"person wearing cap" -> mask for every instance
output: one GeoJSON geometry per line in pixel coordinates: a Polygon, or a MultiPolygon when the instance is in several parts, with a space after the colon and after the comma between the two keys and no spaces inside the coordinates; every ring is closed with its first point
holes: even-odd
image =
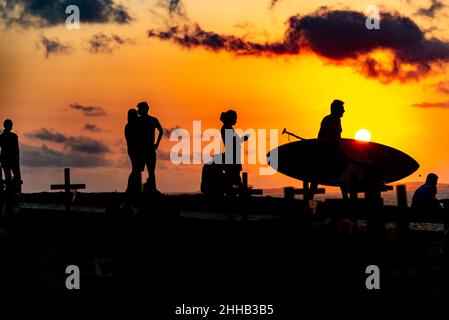
{"type": "Polygon", "coordinates": [[[412,201],[412,207],[420,209],[440,209],[441,207],[438,200],[436,199],[437,189],[438,176],[434,173],[430,173],[427,177],[425,183],[416,190],[413,196],[412,201]]]}
{"type": "Polygon", "coordinates": [[[6,185],[7,189],[13,187],[14,192],[21,192],[21,178],[19,158],[19,147],[18,136],[12,132],[13,124],[12,120],[6,119],[3,124],[4,128],[3,132],[0,136],[0,145],[1,149],[0,156],[0,162],[4,172],[6,185]]]}

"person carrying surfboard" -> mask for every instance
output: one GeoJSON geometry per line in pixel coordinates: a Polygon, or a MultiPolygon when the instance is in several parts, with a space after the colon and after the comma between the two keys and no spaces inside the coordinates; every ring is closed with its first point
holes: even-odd
{"type": "MultiPolygon", "coordinates": [[[[338,99],[334,99],[330,107],[331,113],[323,118],[321,122],[320,129],[318,135],[318,139],[341,139],[342,126],[341,125],[341,119],[343,116],[345,111],[344,106],[344,102],[338,99]]],[[[312,201],[318,187],[317,183],[312,182],[310,186],[309,195],[309,199],[312,201]]],[[[342,195],[344,199],[348,198],[346,189],[342,187],[341,188],[342,195]]]]}
{"type": "Polygon", "coordinates": [[[323,118],[318,135],[318,139],[341,139],[342,126],[341,125],[341,119],[345,111],[344,106],[344,102],[340,100],[335,99],[331,104],[331,113],[323,118]]]}

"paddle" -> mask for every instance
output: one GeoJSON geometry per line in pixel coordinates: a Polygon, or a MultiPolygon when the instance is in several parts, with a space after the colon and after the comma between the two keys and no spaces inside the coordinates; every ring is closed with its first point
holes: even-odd
{"type": "Polygon", "coordinates": [[[293,136],[298,139],[301,140],[308,140],[306,139],[301,137],[286,130],[286,128],[284,128],[282,132],[282,134],[288,134],[289,136],[293,136]]]}

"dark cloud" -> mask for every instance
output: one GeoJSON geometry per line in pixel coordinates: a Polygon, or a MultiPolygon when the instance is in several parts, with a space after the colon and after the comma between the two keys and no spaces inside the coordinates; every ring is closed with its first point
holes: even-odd
{"type": "Polygon", "coordinates": [[[270,8],[274,8],[280,0],[271,0],[270,7],[270,8]]]}
{"type": "Polygon", "coordinates": [[[41,36],[39,44],[42,45],[45,51],[45,57],[48,59],[50,55],[57,54],[63,54],[68,53],[72,50],[71,49],[70,45],[62,42],[56,37],[51,39],[46,37],[47,36],[41,36]]]}
{"type": "Polygon", "coordinates": [[[67,136],[61,133],[51,130],[42,128],[29,133],[25,133],[25,136],[43,141],[54,142],[63,145],[64,149],[69,150],[73,152],[85,153],[90,154],[102,154],[106,153],[110,151],[109,147],[103,142],[92,138],[81,136],[73,137],[75,136],[67,136]]]}
{"type": "Polygon", "coordinates": [[[444,81],[437,83],[435,86],[436,90],[441,93],[445,94],[449,94],[449,81],[444,81]]]}
{"type": "Polygon", "coordinates": [[[78,6],[80,10],[80,23],[117,23],[121,24],[128,23],[133,20],[124,6],[117,4],[112,0],[9,0],[0,2],[0,18],[7,27],[11,26],[30,27],[44,27],[64,24],[69,15],[65,13],[67,6],[72,5],[78,6]]]}
{"type": "Polygon", "coordinates": [[[70,151],[66,153],[51,149],[45,145],[38,147],[23,144],[21,148],[21,164],[27,167],[66,167],[83,168],[102,167],[111,165],[111,161],[107,159],[102,155],[85,154],[77,152],[70,151]]]}
{"type": "Polygon", "coordinates": [[[159,6],[160,6],[167,9],[169,14],[172,15],[177,14],[175,15],[183,16],[184,14],[184,8],[183,4],[181,0],[160,0],[159,2],[159,6]]]}
{"type": "Polygon", "coordinates": [[[429,17],[430,18],[434,18],[437,12],[445,7],[445,5],[439,0],[431,0],[431,6],[427,8],[422,8],[417,11],[417,14],[423,16],[429,17]]]}
{"type": "Polygon", "coordinates": [[[110,53],[121,46],[131,44],[135,44],[135,41],[131,39],[123,38],[115,34],[108,36],[102,33],[92,35],[91,39],[87,42],[88,46],[87,50],[93,53],[110,53]]]}
{"type": "Polygon", "coordinates": [[[445,101],[441,102],[430,102],[418,103],[413,105],[414,107],[423,108],[449,108],[449,101],[445,101]]]}
{"type": "Polygon", "coordinates": [[[50,130],[43,128],[40,129],[29,133],[25,133],[25,136],[36,139],[58,143],[64,143],[67,141],[67,137],[63,134],[60,133],[53,130],[50,130]]]}
{"type": "Polygon", "coordinates": [[[78,137],[70,137],[67,142],[65,146],[71,150],[83,153],[94,154],[99,154],[106,153],[110,151],[109,147],[102,142],[88,137],[80,136],[78,137]]]}
{"type": "Polygon", "coordinates": [[[167,138],[170,138],[171,133],[175,130],[178,129],[182,128],[181,127],[177,125],[176,127],[170,128],[164,128],[163,136],[167,138]]]}
{"type": "Polygon", "coordinates": [[[75,103],[68,106],[73,109],[82,111],[85,116],[89,116],[93,117],[102,116],[106,115],[106,111],[102,108],[97,106],[84,106],[77,103],[75,103]]]}
{"type": "Polygon", "coordinates": [[[357,11],[339,10],[332,11],[322,8],[311,15],[289,17],[283,41],[267,43],[259,43],[248,41],[243,38],[206,31],[197,25],[176,25],[164,30],[150,30],[147,36],[173,42],[185,48],[201,47],[213,51],[227,51],[239,55],[272,56],[287,55],[298,55],[302,53],[312,52],[330,61],[338,64],[349,65],[368,77],[373,77],[385,82],[397,79],[401,81],[416,79],[430,72],[432,65],[449,61],[449,43],[443,41],[436,38],[426,38],[426,32],[422,30],[409,18],[386,12],[381,14],[380,29],[368,30],[365,25],[367,17],[357,11]],[[379,50],[386,50],[392,53],[392,58],[387,61],[380,60],[373,55],[379,50]]]}
{"type": "Polygon", "coordinates": [[[85,124],[85,127],[84,125],[83,130],[94,132],[98,132],[102,131],[102,129],[94,124],[87,123],[89,124],[85,124]]]}

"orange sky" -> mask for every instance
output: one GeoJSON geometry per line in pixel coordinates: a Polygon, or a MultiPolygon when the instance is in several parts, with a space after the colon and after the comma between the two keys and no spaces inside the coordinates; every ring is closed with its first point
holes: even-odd
{"type": "MultiPolygon", "coordinates": [[[[345,102],[347,112],[342,120],[343,137],[353,138],[357,130],[364,128],[371,132],[373,141],[392,146],[413,156],[422,167],[406,181],[420,181],[430,171],[436,172],[443,182],[449,182],[449,151],[448,108],[417,108],[412,104],[449,101],[448,93],[437,92],[434,85],[448,80],[444,63],[418,81],[384,83],[366,77],[349,65],[335,65],[313,53],[279,57],[239,57],[229,52],[212,52],[201,48],[185,49],[172,43],[146,37],[148,29],[161,27],[171,19],[165,9],[156,5],[157,1],[136,1],[123,2],[133,18],[130,24],[101,23],[91,24],[81,22],[81,30],[68,30],[62,25],[35,28],[4,27],[0,36],[0,111],[1,119],[12,118],[15,124],[14,131],[19,134],[22,149],[44,145],[53,150],[68,153],[62,144],[33,138],[29,134],[43,128],[72,137],[86,136],[99,141],[111,150],[103,155],[109,164],[99,167],[73,168],[73,183],[87,183],[88,191],[124,191],[130,166],[127,160],[123,133],[127,109],[146,99],[151,105],[151,113],[159,118],[164,127],[171,128],[178,126],[191,130],[193,120],[201,120],[203,128],[220,128],[219,112],[232,108],[238,111],[239,118],[236,128],[288,129],[304,137],[316,137],[322,117],[328,114],[330,102],[337,97],[345,102]],[[97,33],[116,34],[131,41],[107,53],[92,53],[87,50],[87,40],[97,33]],[[72,48],[69,52],[52,54],[46,59],[43,46],[37,44],[42,36],[58,39],[72,48]],[[89,117],[68,106],[75,103],[86,106],[99,106],[107,112],[105,116],[89,117]],[[96,124],[102,131],[90,132],[82,129],[86,123],[96,124]]],[[[295,14],[309,14],[322,5],[362,12],[373,1],[342,1],[337,5],[330,1],[280,1],[276,7],[269,9],[270,1],[212,1],[186,0],[183,4],[188,21],[198,22],[202,28],[215,32],[243,36],[254,41],[276,41],[282,38],[287,18],[295,14]]],[[[395,11],[414,20],[423,31],[432,28],[431,36],[449,40],[447,21],[448,7],[438,11],[433,19],[416,14],[418,9],[430,7],[430,1],[378,1],[381,10],[395,11]]],[[[157,170],[158,188],[164,192],[199,191],[201,165],[176,166],[160,159],[157,170]]],[[[61,182],[63,175],[62,168],[22,165],[24,192],[49,191],[49,184],[61,182]]],[[[258,176],[257,166],[245,166],[244,170],[250,172],[250,183],[260,188],[271,188],[298,184],[295,180],[278,174],[274,176],[258,176]]],[[[161,147],[161,153],[169,150],[175,144],[164,137],[161,147]]],[[[285,136],[279,136],[280,143],[288,142],[285,136]]]]}

